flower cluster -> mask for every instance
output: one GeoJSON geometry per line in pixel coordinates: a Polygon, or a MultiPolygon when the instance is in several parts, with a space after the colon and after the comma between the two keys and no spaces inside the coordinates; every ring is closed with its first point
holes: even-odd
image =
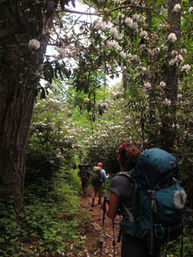
{"type": "Polygon", "coordinates": [[[184,62],[184,59],[182,55],[180,54],[179,54],[174,57],[176,58],[171,59],[169,62],[169,64],[170,66],[176,64],[177,65],[184,62]]]}
{"type": "Polygon", "coordinates": [[[104,30],[106,27],[106,23],[103,22],[98,20],[96,24],[95,25],[96,28],[100,30],[104,30]]]}
{"type": "Polygon", "coordinates": [[[166,98],[163,103],[163,104],[167,105],[171,105],[171,100],[170,100],[166,98]]]}
{"type": "Polygon", "coordinates": [[[160,52],[160,48],[158,47],[159,48],[149,49],[148,48],[148,52],[151,56],[155,56],[154,55],[159,53],[160,52]]]}
{"type": "Polygon", "coordinates": [[[133,15],[133,19],[137,21],[140,21],[141,19],[141,15],[136,13],[136,14],[133,15]]]}
{"type": "Polygon", "coordinates": [[[117,29],[118,28],[112,27],[109,32],[110,32],[110,33],[113,37],[117,38],[119,33],[117,29]]]}
{"type": "Polygon", "coordinates": [[[176,40],[177,42],[177,38],[175,33],[170,33],[168,36],[168,40],[173,42],[173,44],[176,40]]]}
{"type": "Polygon", "coordinates": [[[143,31],[143,29],[140,33],[140,37],[145,38],[143,39],[149,40],[149,37],[147,31],[143,31]]]}
{"type": "Polygon", "coordinates": [[[85,98],[84,101],[85,103],[89,103],[90,101],[90,99],[89,98],[85,98]]]}
{"type": "Polygon", "coordinates": [[[123,51],[122,50],[119,54],[122,58],[126,58],[126,53],[123,51]]]}
{"type": "Polygon", "coordinates": [[[105,103],[100,103],[98,106],[99,109],[107,110],[109,106],[108,103],[104,102],[105,103]]]}
{"type": "Polygon", "coordinates": [[[166,85],[167,84],[163,81],[160,82],[160,87],[165,87],[166,85]]]}
{"type": "Polygon", "coordinates": [[[138,28],[138,24],[137,23],[133,21],[134,20],[129,17],[128,17],[125,19],[125,23],[131,28],[137,30],[138,28]]]}
{"type": "Polygon", "coordinates": [[[67,52],[65,48],[61,48],[57,49],[58,52],[60,57],[63,58],[67,56],[67,52]]]}
{"type": "Polygon", "coordinates": [[[144,85],[145,88],[148,89],[152,87],[150,86],[152,86],[150,82],[145,82],[144,85]]]}
{"type": "Polygon", "coordinates": [[[181,9],[181,5],[179,3],[175,5],[173,9],[174,12],[179,12],[181,9]]]}
{"type": "Polygon", "coordinates": [[[30,40],[28,43],[28,47],[33,49],[37,49],[36,50],[40,48],[40,42],[38,40],[34,39],[30,40]]]}
{"type": "Polygon", "coordinates": [[[186,64],[182,66],[181,70],[182,72],[185,71],[186,72],[190,70],[191,68],[192,67],[188,64],[186,64]]]}
{"type": "Polygon", "coordinates": [[[110,40],[106,41],[107,46],[110,47],[116,47],[114,48],[119,47],[119,43],[115,40],[110,40]]]}

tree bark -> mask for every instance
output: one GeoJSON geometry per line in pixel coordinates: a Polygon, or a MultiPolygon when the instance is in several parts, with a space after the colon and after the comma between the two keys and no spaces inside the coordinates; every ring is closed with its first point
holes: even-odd
{"type": "Polygon", "coordinates": [[[0,5],[1,11],[4,7],[5,13],[0,20],[0,33],[7,31],[7,37],[0,37],[0,199],[7,201],[11,201],[17,214],[18,214],[24,209],[24,186],[26,162],[26,151],[31,118],[35,99],[37,94],[37,89],[39,82],[38,69],[43,62],[44,55],[49,36],[49,33],[45,33],[48,26],[51,26],[55,9],[57,6],[57,0],[55,2],[50,0],[40,2],[39,6],[33,1],[26,2],[22,0],[18,1],[9,0],[7,1],[2,1],[0,5]],[[40,42],[40,49],[30,49],[27,42],[34,38],[40,42]],[[11,23],[13,19],[9,19],[10,15],[14,15],[16,24],[14,24],[14,29],[11,23]],[[49,1],[52,3],[52,9],[47,9],[49,1]],[[16,27],[21,29],[15,31],[16,27]],[[53,2],[55,5],[53,9],[53,2]]]}
{"type": "Polygon", "coordinates": [[[16,213],[21,212],[24,206],[24,200],[23,196],[24,186],[25,169],[26,157],[26,150],[28,138],[28,134],[32,112],[35,96],[34,90],[30,87],[27,81],[20,85],[16,82],[15,83],[9,80],[10,73],[10,69],[5,70],[1,73],[0,82],[1,80],[0,103],[0,164],[0,174],[2,191],[2,195],[3,199],[10,200],[13,196],[13,202],[16,213]]]}
{"type": "MultiPolygon", "coordinates": [[[[176,120],[176,107],[178,87],[178,67],[176,66],[170,65],[172,66],[167,66],[167,68],[162,72],[164,72],[163,77],[165,78],[166,84],[166,88],[165,92],[166,94],[166,98],[170,100],[171,101],[171,105],[166,107],[161,118],[162,124],[162,126],[160,130],[161,138],[160,136],[160,141],[162,148],[167,150],[170,151],[173,146],[174,146],[176,138],[176,132],[172,125],[176,120]]],[[[168,42],[168,52],[172,52],[172,50],[179,50],[180,37],[181,31],[181,13],[180,11],[176,12],[172,10],[176,4],[180,4],[181,6],[181,0],[169,0],[168,3],[168,24],[170,28],[168,35],[171,33],[175,33],[177,37],[177,41],[173,43],[168,42]]]]}

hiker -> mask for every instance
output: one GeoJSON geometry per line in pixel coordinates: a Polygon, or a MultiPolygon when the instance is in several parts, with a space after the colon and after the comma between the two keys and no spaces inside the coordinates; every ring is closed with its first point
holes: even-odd
{"type": "MultiPolygon", "coordinates": [[[[102,169],[100,165],[93,167],[93,172],[90,181],[91,186],[92,184],[92,200],[91,207],[94,207],[95,201],[96,196],[98,195],[98,204],[101,204],[101,198],[103,194],[103,184],[105,181],[106,177],[105,178],[103,171],[102,173],[102,169]]],[[[106,175],[106,173],[104,174],[106,175]]]]}
{"type": "Polygon", "coordinates": [[[72,169],[76,169],[77,167],[75,162],[71,162],[70,166],[72,169]]]}
{"type": "Polygon", "coordinates": [[[81,182],[83,193],[86,196],[88,192],[88,187],[89,183],[90,173],[88,170],[88,166],[90,165],[87,164],[79,164],[78,167],[80,171],[78,173],[79,178],[80,176],[81,182]]]}
{"type": "MultiPolygon", "coordinates": [[[[117,214],[121,214],[123,217],[123,219],[132,219],[132,213],[130,212],[132,203],[131,204],[132,198],[132,181],[125,176],[121,176],[117,175],[112,179],[109,190],[110,190],[110,200],[109,204],[110,205],[106,204],[106,208],[107,216],[111,218],[113,222],[117,214]]],[[[121,254],[122,257],[160,257],[160,249],[159,244],[155,249],[154,255],[149,255],[148,242],[126,234],[122,233],[121,236],[122,241],[121,254]]],[[[122,171],[128,172],[135,167],[137,160],[140,155],[140,151],[133,143],[126,142],[119,147],[117,158],[119,162],[121,172],[122,171]]],[[[137,206],[135,210],[137,212],[137,206]]]]}
{"type": "Polygon", "coordinates": [[[99,162],[98,165],[98,167],[101,167],[101,171],[105,179],[105,180],[109,178],[109,175],[105,173],[107,172],[102,168],[103,166],[102,162],[99,162]]]}

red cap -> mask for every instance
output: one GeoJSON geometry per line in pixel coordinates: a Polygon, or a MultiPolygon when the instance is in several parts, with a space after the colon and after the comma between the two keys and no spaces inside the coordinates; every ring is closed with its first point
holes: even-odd
{"type": "Polygon", "coordinates": [[[99,167],[102,167],[103,165],[100,161],[98,164],[99,167]]]}

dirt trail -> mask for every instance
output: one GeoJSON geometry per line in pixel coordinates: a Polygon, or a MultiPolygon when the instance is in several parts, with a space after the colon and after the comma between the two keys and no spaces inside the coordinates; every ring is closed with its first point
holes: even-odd
{"type": "MultiPolygon", "coordinates": [[[[89,221],[89,226],[85,233],[86,233],[86,241],[84,244],[85,249],[87,249],[86,252],[86,257],[90,257],[95,256],[100,257],[100,245],[101,235],[103,215],[103,210],[102,210],[100,205],[98,205],[98,199],[99,198],[95,199],[95,206],[91,208],[91,200],[92,202],[91,196],[81,197],[81,210],[83,214],[87,213],[89,221]]],[[[113,235],[112,220],[106,216],[105,215],[104,229],[103,238],[102,253],[102,257],[113,257],[113,235]]],[[[120,217],[117,217],[115,221],[114,232],[115,230],[115,244],[116,242],[115,251],[115,255],[116,257],[121,256],[120,251],[121,245],[122,244],[117,242],[117,240],[119,232],[119,227],[120,217]]]]}

